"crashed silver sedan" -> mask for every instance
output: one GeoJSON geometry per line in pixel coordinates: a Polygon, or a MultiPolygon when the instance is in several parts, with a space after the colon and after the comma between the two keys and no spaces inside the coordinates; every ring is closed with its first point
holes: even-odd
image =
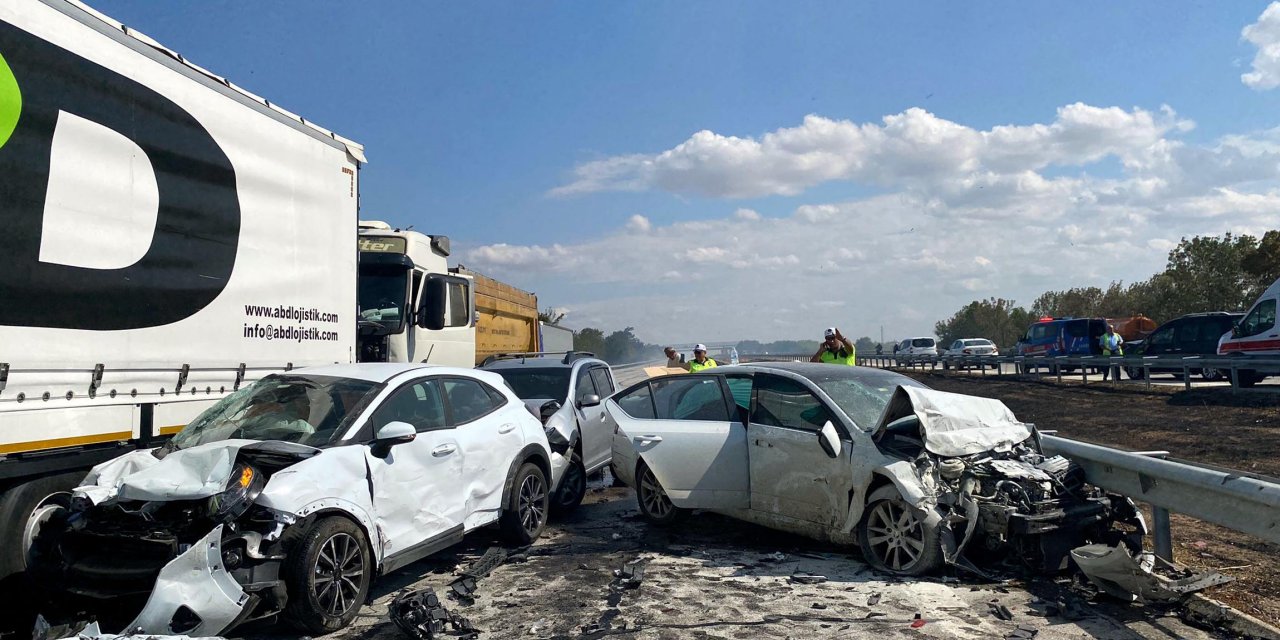
{"type": "Polygon", "coordinates": [[[413,364],[363,364],[322,367],[269,376],[219,401],[160,449],[135,451],[95,467],[75,493],[70,511],[43,527],[36,541],[36,576],[57,596],[47,613],[54,620],[83,611],[117,621],[112,625],[146,634],[208,636],[221,634],[248,620],[279,616],[312,634],[330,633],[349,624],[365,601],[373,578],[451,545],[476,528],[497,523],[516,544],[529,544],[542,533],[549,506],[550,451],[542,427],[496,373],[413,364]]]}
{"type": "Polygon", "coordinates": [[[613,460],[617,476],[636,490],[640,512],[653,523],[668,524],[696,508],[815,538],[859,545],[867,561],[879,570],[902,575],[928,574],[946,563],[984,574],[973,559],[984,555],[994,560],[1016,555],[1024,564],[1047,572],[1066,568],[1070,550],[1086,543],[1125,544],[1136,552],[1147,529],[1131,501],[1086,485],[1081,470],[1066,458],[1042,455],[1035,426],[1021,422],[998,400],[934,391],[906,376],[870,368],[801,363],[761,363],[659,377],[636,384],[607,400],[605,408],[615,424],[613,460]]]}

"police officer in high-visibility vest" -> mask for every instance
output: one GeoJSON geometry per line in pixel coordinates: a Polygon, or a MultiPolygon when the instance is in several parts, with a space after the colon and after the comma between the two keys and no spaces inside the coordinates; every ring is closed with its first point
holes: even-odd
{"type": "Polygon", "coordinates": [[[837,328],[832,327],[825,330],[824,335],[824,341],[817,352],[811,358],[811,362],[820,363],[840,364],[852,366],[856,364],[856,352],[853,343],[842,335],[837,328]]]}
{"type": "Polygon", "coordinates": [[[688,371],[695,373],[702,370],[717,367],[716,361],[707,356],[707,347],[703,344],[699,343],[693,348],[694,359],[688,362],[688,371]]]}
{"type": "MultiPolygon", "coordinates": [[[[1102,355],[1106,357],[1115,356],[1123,356],[1123,338],[1115,332],[1114,326],[1109,324],[1107,332],[1099,337],[1102,355]]],[[[1107,380],[1114,367],[1114,378],[1118,381],[1122,378],[1119,365],[1113,366],[1109,363],[1103,370],[1103,380],[1107,380]]]]}

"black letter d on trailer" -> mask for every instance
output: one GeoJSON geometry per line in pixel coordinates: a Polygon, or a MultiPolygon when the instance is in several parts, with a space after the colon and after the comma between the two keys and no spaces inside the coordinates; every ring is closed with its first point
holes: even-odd
{"type": "Polygon", "coordinates": [[[170,324],[191,316],[214,300],[225,287],[234,267],[240,228],[240,215],[235,173],[230,161],[206,129],[190,114],[152,89],[6,23],[0,22],[0,324],[90,330],[123,330],[170,324]],[[60,110],[93,122],[128,138],[146,153],[154,172],[159,201],[154,233],[145,255],[132,265],[116,269],[98,269],[39,262],[42,230],[54,132],[60,110]]]}

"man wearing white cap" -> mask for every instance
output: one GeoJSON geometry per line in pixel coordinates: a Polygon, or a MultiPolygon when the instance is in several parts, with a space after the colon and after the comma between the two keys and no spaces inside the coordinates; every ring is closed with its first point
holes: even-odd
{"type": "Polygon", "coordinates": [[[856,364],[856,353],[854,345],[846,338],[840,332],[837,328],[832,327],[825,330],[824,335],[824,340],[817,353],[812,356],[811,362],[820,363],[842,364],[852,366],[856,364]]]}
{"type": "Polygon", "coordinates": [[[693,351],[694,355],[694,359],[688,363],[688,370],[691,372],[697,372],[704,369],[713,368],[717,366],[716,360],[707,357],[707,347],[700,343],[695,345],[693,351]]]}

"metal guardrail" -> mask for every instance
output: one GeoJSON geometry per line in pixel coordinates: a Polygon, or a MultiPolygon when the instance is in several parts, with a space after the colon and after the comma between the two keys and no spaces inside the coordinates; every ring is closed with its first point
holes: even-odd
{"type": "MultiPolygon", "coordinates": [[[[987,367],[991,367],[997,376],[1006,375],[1001,365],[1013,365],[1016,373],[1032,373],[1044,369],[1061,382],[1065,373],[1078,374],[1083,382],[1088,382],[1090,374],[1096,376],[1104,369],[1117,367],[1129,371],[1141,370],[1141,377],[1150,389],[1152,370],[1181,372],[1185,388],[1191,389],[1191,376],[1205,370],[1215,370],[1225,372],[1234,392],[1239,390],[1242,373],[1250,374],[1260,371],[1280,371],[1280,359],[1269,357],[1236,356],[1167,358],[1156,356],[1058,356],[1054,357],[1034,356],[944,355],[938,356],[870,355],[858,354],[858,365],[882,368],[906,368],[935,370],[939,367],[977,367],[985,376],[987,367]]],[[[762,358],[781,358],[785,356],[762,356],[762,358]]]]}

